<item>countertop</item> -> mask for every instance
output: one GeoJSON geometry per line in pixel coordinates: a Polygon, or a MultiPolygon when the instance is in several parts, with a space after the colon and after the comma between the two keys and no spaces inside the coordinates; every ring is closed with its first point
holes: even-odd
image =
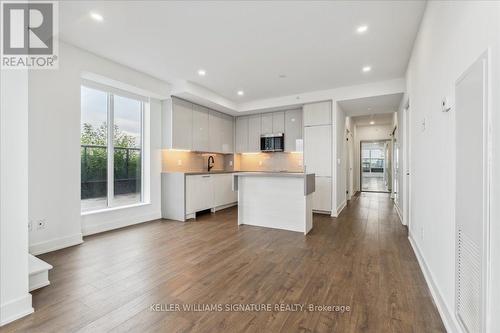
{"type": "Polygon", "coordinates": [[[288,172],[278,171],[267,172],[255,171],[231,171],[219,170],[209,171],[211,172],[205,171],[183,172],[161,172],[164,173],[178,173],[188,175],[197,175],[218,174],[244,174],[265,175],[265,174],[272,175],[285,175],[304,176],[304,172],[292,172],[286,171],[288,172]]]}
{"type": "MultiPolygon", "coordinates": [[[[238,175],[239,177],[242,176],[246,177],[249,176],[272,177],[290,177],[303,178],[307,175],[305,174],[300,172],[239,172],[238,175]]],[[[308,175],[315,175],[313,174],[306,174],[308,175]]]]}

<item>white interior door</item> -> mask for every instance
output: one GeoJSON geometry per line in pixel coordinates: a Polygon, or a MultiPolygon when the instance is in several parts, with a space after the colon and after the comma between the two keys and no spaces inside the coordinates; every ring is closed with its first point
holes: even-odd
{"type": "Polygon", "coordinates": [[[459,322],[467,332],[485,332],[485,312],[487,281],[487,261],[488,185],[487,152],[488,134],[487,127],[488,123],[487,90],[487,58],[481,58],[473,64],[457,82],[455,88],[456,96],[455,141],[455,212],[456,234],[456,258],[455,273],[456,283],[455,287],[456,295],[455,309],[457,318],[459,322]]]}

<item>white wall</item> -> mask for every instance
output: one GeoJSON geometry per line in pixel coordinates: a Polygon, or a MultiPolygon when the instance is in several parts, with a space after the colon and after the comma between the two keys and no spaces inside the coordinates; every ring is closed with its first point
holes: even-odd
{"type": "Polygon", "coordinates": [[[29,141],[30,166],[29,171],[29,217],[33,222],[45,218],[48,226],[40,231],[35,228],[30,234],[30,250],[34,253],[46,252],[81,242],[82,232],[89,233],[127,224],[140,222],[160,217],[160,174],[161,166],[160,135],[161,107],[158,101],[153,100],[151,104],[151,197],[151,205],[136,208],[80,217],[80,89],[81,77],[90,73],[126,84],[142,93],[149,92],[155,96],[168,96],[170,88],[168,84],[126,67],[61,42],[59,59],[60,65],[58,70],[45,70],[31,71],[29,75],[29,130],[30,134],[29,141]]]}
{"type": "MultiPolygon", "coordinates": [[[[410,236],[423,264],[430,286],[434,293],[437,305],[450,332],[459,332],[454,314],[455,261],[454,184],[454,154],[453,111],[448,113],[441,112],[440,101],[443,96],[447,96],[454,101],[454,88],[456,80],[474,61],[490,47],[492,52],[491,62],[493,77],[491,84],[493,115],[494,157],[494,168],[498,171],[500,146],[498,137],[499,129],[499,72],[500,2],[436,1],[429,1],[412,54],[407,73],[407,84],[410,103],[411,123],[411,205],[410,236]],[[425,118],[426,130],[422,131],[421,124],[425,118]]],[[[500,201],[500,175],[493,171],[491,214],[491,239],[492,243],[491,260],[491,287],[490,332],[498,332],[500,328],[500,248],[500,201]]]]}
{"type": "Polygon", "coordinates": [[[335,123],[334,123],[336,138],[335,136],[334,144],[336,144],[336,158],[332,161],[337,165],[336,170],[336,182],[333,184],[336,191],[336,203],[337,215],[346,203],[346,171],[347,147],[345,143],[346,121],[346,115],[344,111],[338,103],[336,103],[335,123]]]}
{"type": "Polygon", "coordinates": [[[28,291],[28,197],[28,73],[24,70],[1,70],[0,75],[0,213],[0,326],[32,312],[31,295],[28,291]]]}
{"type": "Polygon", "coordinates": [[[379,140],[390,140],[391,138],[390,134],[392,133],[393,128],[391,124],[386,124],[384,125],[355,125],[354,132],[354,187],[355,191],[360,191],[360,141],[379,140]]]}

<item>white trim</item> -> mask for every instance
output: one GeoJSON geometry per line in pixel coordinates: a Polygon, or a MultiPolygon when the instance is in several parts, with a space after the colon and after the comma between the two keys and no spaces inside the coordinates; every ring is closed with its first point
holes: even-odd
{"type": "Polygon", "coordinates": [[[399,205],[395,202],[394,201],[394,206],[398,216],[401,223],[401,224],[405,225],[403,221],[403,219],[399,205]]]}
{"type": "Polygon", "coordinates": [[[82,225],[82,232],[84,236],[100,233],[129,226],[142,223],[149,222],[155,220],[161,219],[161,211],[156,213],[152,213],[141,216],[134,216],[126,218],[120,218],[104,223],[92,225],[82,225]]]}
{"type": "Polygon", "coordinates": [[[347,201],[345,200],[337,207],[335,212],[332,212],[332,217],[337,217],[341,214],[342,210],[346,207],[347,201]]]}
{"type": "Polygon", "coordinates": [[[409,242],[417,259],[418,262],[434,301],[447,332],[454,332],[461,333],[463,332],[454,315],[454,312],[449,309],[439,289],[436,284],[431,272],[425,262],[425,260],[420,251],[417,244],[413,239],[410,234],[408,237],[409,242]]]}
{"type": "Polygon", "coordinates": [[[85,216],[99,214],[113,211],[117,211],[119,210],[132,208],[146,206],[152,204],[149,202],[141,202],[135,204],[119,206],[111,207],[97,210],[81,212],[81,216],[85,216]]]}
{"type": "Polygon", "coordinates": [[[54,239],[42,242],[31,244],[29,248],[29,252],[33,255],[37,255],[58,250],[83,243],[82,232],[77,234],[68,236],[54,239]]]}
{"type": "Polygon", "coordinates": [[[28,293],[24,296],[6,303],[0,305],[0,327],[14,321],[20,318],[30,314],[34,312],[32,305],[32,297],[30,293],[28,293]]]}

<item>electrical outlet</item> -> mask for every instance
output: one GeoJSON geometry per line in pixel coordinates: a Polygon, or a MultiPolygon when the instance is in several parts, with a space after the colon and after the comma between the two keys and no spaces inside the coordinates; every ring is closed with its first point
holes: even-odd
{"type": "Polygon", "coordinates": [[[229,166],[232,166],[233,165],[233,161],[230,160],[229,162],[229,166]]]}
{"type": "Polygon", "coordinates": [[[298,162],[298,166],[301,167],[303,166],[303,161],[300,159],[298,162]]]}
{"type": "Polygon", "coordinates": [[[182,166],[182,160],[178,160],[177,163],[178,166],[182,166]]]}
{"type": "Polygon", "coordinates": [[[29,232],[33,231],[33,221],[30,220],[28,224],[28,230],[29,232]]]}
{"type": "Polygon", "coordinates": [[[259,161],[259,166],[262,166],[263,162],[261,161],[259,161]]]}
{"type": "Polygon", "coordinates": [[[41,219],[37,221],[37,228],[38,230],[45,229],[47,225],[47,223],[46,219],[41,219]]]}

